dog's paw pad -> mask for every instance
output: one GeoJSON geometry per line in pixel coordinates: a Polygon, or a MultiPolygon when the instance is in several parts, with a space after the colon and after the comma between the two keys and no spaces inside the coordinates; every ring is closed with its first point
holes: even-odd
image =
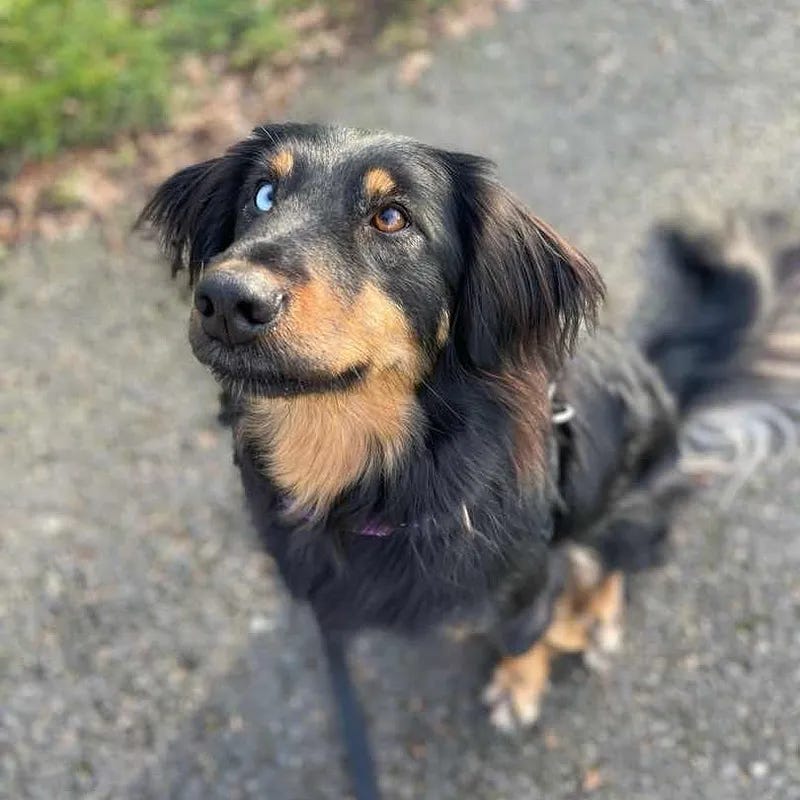
{"type": "Polygon", "coordinates": [[[607,673],[612,667],[612,656],[622,650],[623,630],[621,623],[616,621],[601,623],[593,630],[591,643],[583,655],[586,666],[593,671],[600,673],[607,673]]]}
{"type": "Polygon", "coordinates": [[[526,681],[526,674],[502,663],[496,668],[492,679],[482,693],[483,703],[488,707],[490,722],[496,729],[505,733],[512,733],[533,726],[538,720],[540,713],[540,699],[545,687],[540,675],[534,673],[526,681]]]}
{"type": "Polygon", "coordinates": [[[623,628],[620,622],[611,622],[598,625],[593,636],[593,642],[598,649],[603,653],[611,654],[619,652],[622,648],[623,634],[623,628]]]}
{"type": "Polygon", "coordinates": [[[504,733],[511,734],[533,726],[539,718],[540,708],[538,703],[529,703],[519,706],[512,696],[506,696],[490,708],[489,719],[495,729],[504,733]]]}

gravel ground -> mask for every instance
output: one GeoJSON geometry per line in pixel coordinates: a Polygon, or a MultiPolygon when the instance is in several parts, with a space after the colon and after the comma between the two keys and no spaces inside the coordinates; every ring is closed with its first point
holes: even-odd
{"type": "MultiPolygon", "coordinates": [[[[326,800],[346,795],[314,631],[306,611],[288,604],[268,561],[254,547],[230,457],[228,434],[215,423],[215,388],[189,354],[184,331],[185,303],[146,243],[133,240],[123,253],[108,252],[98,236],[24,247],[2,263],[0,508],[0,797],[61,798],[326,800]]],[[[602,680],[571,661],[560,668],[538,728],[515,739],[498,736],[486,725],[475,697],[487,667],[483,651],[433,640],[413,644],[374,634],[359,641],[355,664],[367,699],[387,798],[563,799],[590,796],[630,800],[800,798],[800,456],[767,467],[728,509],[712,491],[697,498],[677,526],[675,556],[667,568],[634,581],[625,651],[616,668],[602,680]]],[[[297,101],[293,115],[389,128],[492,156],[512,186],[598,260],[611,284],[612,314],[624,314],[636,288],[635,252],[649,223],[688,201],[721,204],[800,201],[800,12],[796,0],[656,3],[582,0],[568,4],[530,2],[503,16],[492,30],[443,46],[417,86],[397,88],[392,65],[363,64],[322,78],[297,101]]]]}

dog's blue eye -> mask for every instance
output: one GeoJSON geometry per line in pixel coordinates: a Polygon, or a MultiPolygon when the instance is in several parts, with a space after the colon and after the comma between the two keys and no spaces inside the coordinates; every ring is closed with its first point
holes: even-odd
{"type": "Polygon", "coordinates": [[[274,187],[272,183],[264,183],[259,186],[254,197],[254,204],[259,211],[266,212],[272,208],[274,200],[274,187]]]}

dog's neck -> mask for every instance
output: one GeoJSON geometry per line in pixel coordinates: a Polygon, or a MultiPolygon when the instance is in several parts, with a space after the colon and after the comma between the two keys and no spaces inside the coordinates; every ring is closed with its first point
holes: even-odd
{"type": "Polygon", "coordinates": [[[413,389],[406,378],[397,373],[370,376],[359,385],[341,391],[284,398],[259,398],[248,401],[240,429],[241,434],[270,478],[290,499],[290,504],[311,513],[324,512],[344,490],[366,475],[390,474],[419,429],[420,411],[413,389]]]}
{"type": "MultiPolygon", "coordinates": [[[[417,471],[425,470],[434,484],[439,485],[438,472],[444,462],[451,474],[458,474],[466,494],[472,497],[484,490],[470,481],[472,448],[449,451],[443,463],[441,454],[429,453],[421,445],[431,412],[429,401],[439,403],[448,391],[419,395],[407,374],[396,370],[373,374],[354,387],[335,392],[288,397],[251,399],[246,405],[237,433],[270,481],[284,494],[287,507],[309,517],[326,513],[346,490],[364,479],[400,477],[396,470],[418,458],[417,471]],[[452,460],[466,458],[463,472],[452,460]]],[[[520,490],[527,491],[545,482],[548,465],[548,443],[551,425],[547,374],[540,362],[533,360],[524,367],[506,370],[494,376],[490,384],[498,406],[503,408],[510,427],[510,456],[520,490]]],[[[446,403],[447,413],[459,418],[479,438],[484,427],[480,420],[473,426],[465,421],[473,413],[469,400],[456,406],[446,403]]]]}

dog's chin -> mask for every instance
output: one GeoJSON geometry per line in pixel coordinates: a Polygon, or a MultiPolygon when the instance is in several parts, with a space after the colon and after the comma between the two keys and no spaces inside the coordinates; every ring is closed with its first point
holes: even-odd
{"type": "Polygon", "coordinates": [[[271,398],[327,393],[349,389],[363,380],[368,371],[368,365],[357,365],[340,372],[323,371],[281,351],[270,352],[262,346],[257,349],[247,347],[230,348],[191,329],[190,341],[195,357],[210,370],[220,385],[233,396],[246,397],[271,398]]]}
{"type": "Polygon", "coordinates": [[[256,372],[249,370],[243,373],[226,371],[210,365],[212,373],[221,386],[233,396],[257,398],[283,398],[306,395],[330,393],[348,390],[363,380],[366,367],[354,367],[342,373],[329,375],[318,373],[309,373],[300,375],[269,372],[256,372]]]}

